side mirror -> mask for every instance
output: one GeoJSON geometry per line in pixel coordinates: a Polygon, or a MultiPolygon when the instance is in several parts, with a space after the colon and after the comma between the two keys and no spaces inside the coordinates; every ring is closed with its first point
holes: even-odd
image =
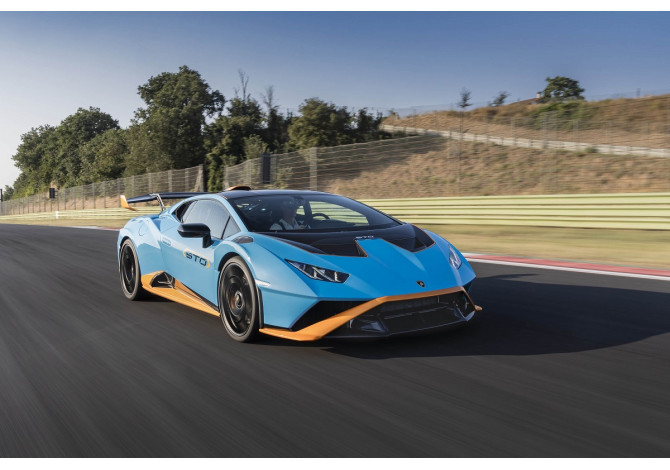
{"type": "Polygon", "coordinates": [[[209,227],[205,224],[201,223],[188,223],[186,224],[181,224],[177,230],[180,235],[185,238],[203,238],[203,248],[210,246],[212,244],[210,231],[209,227]]]}

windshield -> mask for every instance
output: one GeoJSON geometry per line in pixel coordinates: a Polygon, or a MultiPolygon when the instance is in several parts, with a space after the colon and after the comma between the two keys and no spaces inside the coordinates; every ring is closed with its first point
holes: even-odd
{"type": "Polygon", "coordinates": [[[229,201],[233,206],[249,230],[253,232],[298,231],[318,231],[323,232],[373,229],[386,228],[399,225],[397,221],[361,203],[341,196],[324,194],[313,194],[275,195],[252,196],[237,198],[229,201]]]}

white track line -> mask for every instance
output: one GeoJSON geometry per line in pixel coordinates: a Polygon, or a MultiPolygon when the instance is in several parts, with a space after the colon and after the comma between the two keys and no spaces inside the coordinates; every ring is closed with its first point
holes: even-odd
{"type": "Polygon", "coordinates": [[[493,260],[474,258],[471,259],[466,257],[470,263],[482,263],[504,265],[523,267],[552,270],[584,273],[591,274],[606,275],[623,277],[658,280],[665,281],[670,281],[670,277],[630,273],[607,271],[589,269],[575,268],[556,266],[537,264],[517,262],[493,260]]]}
{"type": "Polygon", "coordinates": [[[95,230],[114,231],[118,231],[121,229],[107,228],[96,226],[64,226],[62,227],[69,228],[89,229],[95,230]]]}

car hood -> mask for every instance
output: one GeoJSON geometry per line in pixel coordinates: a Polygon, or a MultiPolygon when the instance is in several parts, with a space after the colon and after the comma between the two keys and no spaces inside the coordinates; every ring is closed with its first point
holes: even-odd
{"type": "Polygon", "coordinates": [[[276,256],[277,261],[287,266],[286,259],[347,273],[351,276],[342,284],[313,280],[289,266],[297,276],[276,276],[280,271],[269,272],[266,280],[278,291],[307,293],[294,283],[299,278],[303,287],[307,287],[312,295],[323,298],[369,299],[392,295],[425,292],[459,286],[469,283],[476,275],[461,254],[462,266],[458,270],[449,264],[449,243],[441,237],[408,224],[402,224],[401,229],[343,233],[300,234],[293,232],[254,234],[255,242],[276,256]],[[333,254],[339,242],[346,245],[351,256],[333,254]]]}

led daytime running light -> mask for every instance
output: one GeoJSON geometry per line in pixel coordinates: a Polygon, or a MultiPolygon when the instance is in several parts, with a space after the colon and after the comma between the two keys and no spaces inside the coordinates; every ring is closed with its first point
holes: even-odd
{"type": "Polygon", "coordinates": [[[343,283],[349,278],[349,274],[336,271],[299,262],[295,261],[287,260],[286,261],[311,279],[324,281],[338,283],[343,283]]]}

